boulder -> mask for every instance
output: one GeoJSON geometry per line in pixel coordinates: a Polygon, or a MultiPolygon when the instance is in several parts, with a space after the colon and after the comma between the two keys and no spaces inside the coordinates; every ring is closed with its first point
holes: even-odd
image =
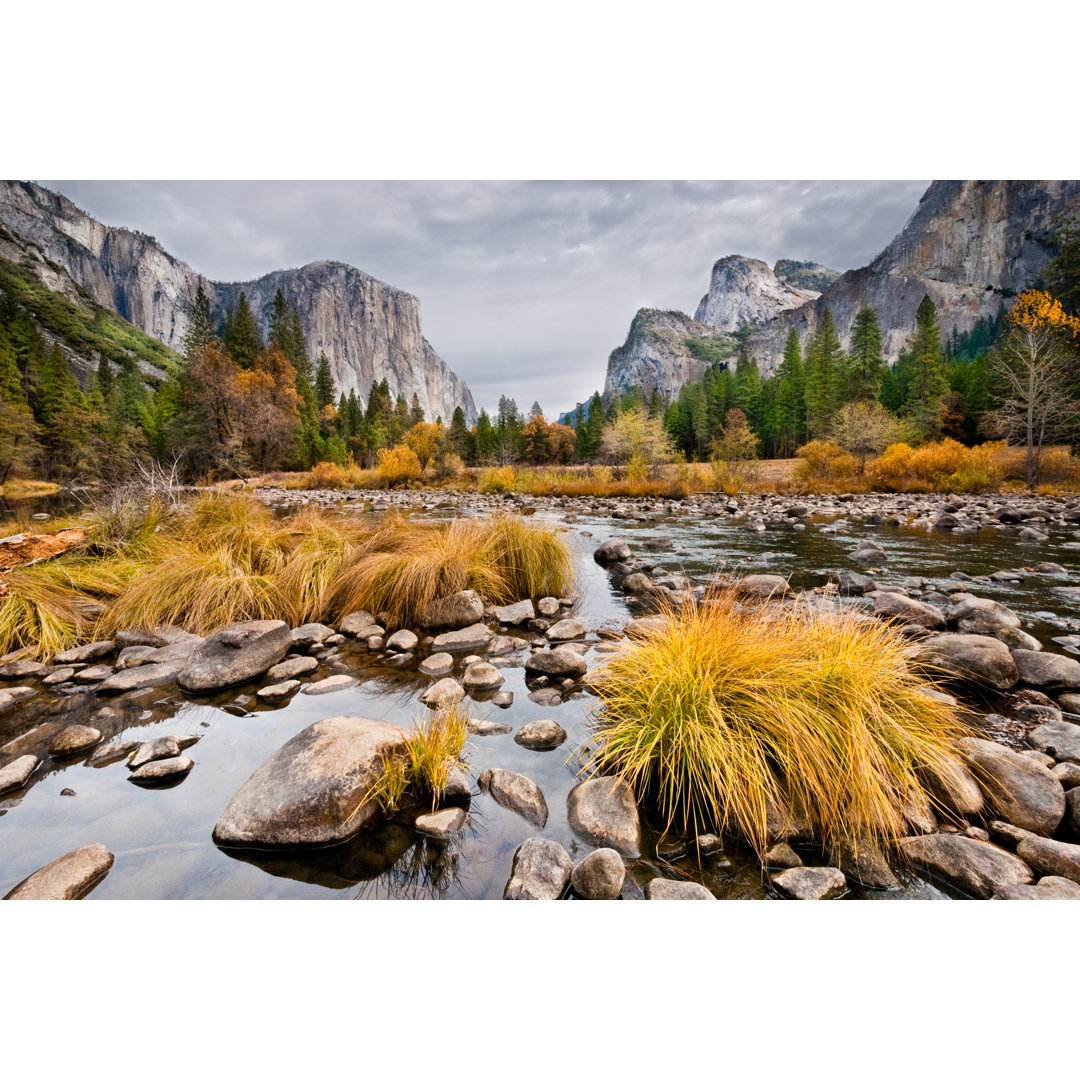
{"type": "Polygon", "coordinates": [[[53,663],[63,665],[75,663],[88,663],[113,653],[115,647],[113,640],[101,640],[74,647],[57,654],[53,659],[53,663]]]}
{"type": "Polygon", "coordinates": [[[543,597],[537,604],[537,609],[541,617],[552,618],[558,615],[560,610],[560,604],[558,599],[554,597],[543,597]]]}
{"type": "Polygon", "coordinates": [[[942,879],[962,891],[977,898],[987,899],[1000,889],[1010,885],[1031,883],[1033,876],[1029,867],[1020,859],[993,845],[958,834],[938,833],[934,834],[901,838],[898,843],[900,851],[917,866],[932,876],[942,879]]]}
{"type": "Polygon", "coordinates": [[[525,662],[526,674],[536,674],[559,678],[579,678],[587,672],[588,666],[586,659],[570,647],[564,645],[547,650],[542,650],[532,653],[525,662]]]}
{"type": "Polygon", "coordinates": [[[874,584],[870,577],[847,569],[841,569],[837,575],[837,579],[839,591],[842,595],[860,595],[872,589],[874,584]]]}
{"type": "Polygon", "coordinates": [[[548,809],[542,791],[533,781],[524,775],[501,769],[489,769],[480,775],[478,782],[481,791],[489,795],[501,806],[518,814],[542,830],[545,826],[548,819],[548,809]]]}
{"type": "Polygon", "coordinates": [[[1033,868],[1043,874],[1063,877],[1080,884],[1080,844],[1072,844],[1040,836],[1027,835],[1017,845],[1017,855],[1033,868]]]}
{"type": "Polygon", "coordinates": [[[1075,837],[1080,838],[1080,787],[1074,787],[1066,793],[1066,819],[1072,832],[1075,837]]]}
{"type": "Polygon", "coordinates": [[[455,704],[464,698],[465,692],[462,686],[455,680],[451,678],[442,678],[431,686],[420,695],[420,700],[425,704],[434,708],[455,704]]]}
{"type": "Polygon", "coordinates": [[[532,837],[523,842],[514,853],[511,876],[504,889],[504,900],[556,900],[562,897],[570,881],[572,866],[570,857],[562,846],[554,841],[538,837],[532,837]]]}
{"type": "Polygon", "coordinates": [[[516,626],[521,625],[536,617],[536,612],[532,599],[526,599],[519,602],[504,606],[497,606],[495,610],[495,616],[500,624],[516,626]]]}
{"type": "Polygon", "coordinates": [[[785,870],[770,877],[770,881],[788,897],[798,900],[827,900],[839,898],[848,889],[843,872],[834,867],[808,867],[802,866],[785,870]]]}
{"type": "Polygon", "coordinates": [[[786,579],[782,576],[770,574],[751,574],[736,581],[733,586],[735,593],[740,596],[765,599],[772,598],[781,598],[790,592],[790,587],[786,579]]]}
{"type": "Polygon", "coordinates": [[[594,551],[594,560],[599,564],[604,566],[627,561],[631,558],[631,551],[624,541],[613,539],[602,544],[594,551]]]}
{"type": "Polygon", "coordinates": [[[716,900],[715,896],[704,886],[696,882],[655,877],[646,883],[644,892],[647,900],[653,901],[674,900],[716,900]]]}
{"type": "Polygon", "coordinates": [[[1051,773],[1062,785],[1067,792],[1080,786],[1080,765],[1067,761],[1056,764],[1050,768],[1051,773]]]}
{"type": "Polygon", "coordinates": [[[1028,685],[1044,691],[1068,691],[1080,689],[1080,662],[1064,655],[1043,651],[1039,652],[1019,649],[1013,649],[1012,656],[1018,669],[1021,680],[1028,685]]]}
{"type": "Polygon", "coordinates": [[[347,615],[340,621],[338,628],[341,633],[354,637],[361,636],[367,636],[365,632],[367,628],[376,624],[376,619],[372,614],[366,611],[358,611],[347,615]]]}
{"type": "Polygon", "coordinates": [[[845,878],[855,881],[863,887],[882,890],[900,889],[901,883],[892,870],[880,845],[871,835],[860,838],[857,844],[845,838],[840,838],[831,846],[830,861],[840,869],[845,878]]]}
{"type": "Polygon", "coordinates": [[[145,764],[152,761],[179,756],[181,748],[176,737],[170,735],[156,738],[143,743],[128,763],[128,769],[136,769],[145,764]]]}
{"type": "Polygon", "coordinates": [[[88,749],[101,740],[102,734],[100,730],[86,725],[73,724],[64,728],[52,741],[49,748],[50,753],[55,756],[73,755],[88,749]]]}
{"type": "Polygon", "coordinates": [[[83,898],[106,876],[114,861],[114,856],[99,842],[69,852],[33,873],[5,894],[4,900],[71,900],[83,898]]]}
{"type": "Polygon", "coordinates": [[[1080,765],[1080,726],[1063,720],[1055,720],[1037,727],[1027,735],[1027,741],[1037,750],[1051,754],[1059,762],[1069,762],[1080,765]]]}
{"type": "Polygon", "coordinates": [[[267,680],[273,682],[279,682],[287,680],[294,680],[299,676],[314,672],[319,667],[319,661],[313,656],[297,656],[288,659],[274,666],[267,671],[266,676],[267,680]]]}
{"type": "Polygon", "coordinates": [[[32,754],[26,754],[17,758],[0,768],[0,796],[24,786],[38,764],[38,757],[32,754]]]}
{"type": "Polygon", "coordinates": [[[214,828],[213,839],[223,846],[263,846],[326,845],[349,840],[377,816],[378,810],[370,795],[389,758],[405,753],[405,732],[394,724],[358,717],[335,716],[315,722],[288,741],[249,777],[229,802],[214,828]]]}
{"type": "Polygon", "coordinates": [[[302,625],[292,630],[290,636],[293,645],[302,648],[309,648],[320,645],[335,633],[331,627],[317,622],[302,625]]]}
{"type": "Polygon", "coordinates": [[[534,750],[549,750],[555,748],[563,743],[567,737],[566,731],[556,722],[550,719],[541,719],[524,724],[514,737],[514,741],[521,745],[534,750]]]}
{"type": "Polygon", "coordinates": [[[204,640],[195,650],[187,664],[176,678],[182,689],[197,693],[206,693],[247,682],[261,675],[284,658],[292,641],[288,626],[281,620],[254,620],[246,622],[238,622],[204,640]]]}
{"type": "Polygon", "coordinates": [[[462,680],[466,691],[495,689],[504,682],[504,678],[496,667],[489,663],[480,662],[471,664],[467,669],[462,680]]]}
{"type": "Polygon", "coordinates": [[[444,651],[448,652],[469,651],[485,646],[494,634],[488,627],[481,623],[477,623],[459,630],[447,632],[437,636],[432,644],[434,652],[444,651]]]}
{"type": "Polygon", "coordinates": [[[450,675],[454,666],[454,659],[449,653],[439,652],[431,655],[422,661],[418,666],[418,672],[433,678],[440,679],[450,675]]]}
{"type": "Polygon", "coordinates": [[[926,771],[923,776],[924,786],[944,807],[961,816],[975,815],[983,811],[984,801],[981,788],[975,778],[962,762],[954,760],[944,765],[936,772],[926,771]]]}
{"type": "Polygon", "coordinates": [[[763,867],[778,869],[787,869],[804,865],[802,859],[787,842],[780,842],[769,847],[762,860],[763,867]]]}
{"type": "Polygon", "coordinates": [[[417,831],[434,839],[445,840],[461,829],[466,819],[466,812],[459,807],[450,807],[428,814],[422,815],[417,817],[414,824],[417,831]]]}
{"type": "Polygon", "coordinates": [[[616,850],[609,848],[601,848],[590,853],[573,868],[570,880],[575,894],[583,900],[613,900],[619,898],[626,875],[625,866],[621,855],[616,850]]]}
{"type": "Polygon", "coordinates": [[[976,738],[965,738],[958,741],[958,747],[969,765],[995,815],[1020,828],[1045,835],[1051,835],[1057,828],[1065,814],[1065,794],[1062,786],[1045,765],[995,742],[976,738]]]}
{"type": "Polygon", "coordinates": [[[151,761],[141,766],[130,773],[128,780],[137,783],[155,783],[171,779],[185,774],[193,768],[194,762],[185,756],[176,756],[151,761]]]}
{"type": "Polygon", "coordinates": [[[420,626],[435,630],[453,630],[469,626],[481,621],[484,614],[484,602],[474,590],[463,590],[432,601],[422,612],[419,619],[420,626]]]}
{"type": "Polygon", "coordinates": [[[546,637],[551,641],[571,641],[585,636],[585,627],[578,619],[568,618],[558,621],[546,631],[546,637]]]}
{"type": "Polygon", "coordinates": [[[638,811],[632,790],[626,782],[616,777],[599,777],[582,782],[573,788],[567,798],[568,821],[573,831],[597,847],[612,847],[625,857],[636,858],[640,856],[642,841],[642,830],[638,811]]]}
{"type": "Polygon", "coordinates": [[[931,605],[910,598],[899,593],[887,592],[877,592],[873,598],[874,611],[879,617],[907,624],[921,626],[928,629],[940,629],[945,627],[945,618],[939,610],[931,605]]]}
{"type": "Polygon", "coordinates": [[[1019,628],[1021,624],[1020,618],[1004,605],[991,599],[979,597],[969,594],[962,594],[950,607],[947,612],[948,623],[960,633],[996,636],[997,632],[1011,628],[1019,628]]]}
{"type": "Polygon", "coordinates": [[[1015,661],[1007,646],[995,638],[983,635],[957,634],[937,634],[918,648],[917,659],[919,664],[942,676],[983,685],[1000,690],[1009,689],[1019,681],[1020,675],[1015,661]]]}

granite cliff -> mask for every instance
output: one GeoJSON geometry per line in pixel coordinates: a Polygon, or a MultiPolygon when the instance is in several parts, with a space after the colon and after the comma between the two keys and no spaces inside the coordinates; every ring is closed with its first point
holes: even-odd
{"type": "Polygon", "coordinates": [[[699,303],[694,317],[696,321],[729,332],[734,332],[749,324],[763,324],[782,312],[796,308],[816,298],[819,293],[810,289],[796,287],[782,278],[763,261],[739,255],[730,255],[718,260],[712,268],[709,290],[699,303]]]}

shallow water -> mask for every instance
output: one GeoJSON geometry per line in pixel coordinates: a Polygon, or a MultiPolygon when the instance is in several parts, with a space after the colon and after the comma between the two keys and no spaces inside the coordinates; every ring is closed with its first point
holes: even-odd
{"type": "MultiPolygon", "coordinates": [[[[0,896],[43,864],[76,847],[100,841],[116,855],[115,865],[89,898],[500,898],[518,845],[540,830],[476,791],[475,777],[492,766],[525,773],[539,784],[547,800],[550,818],[542,834],[563,844],[575,862],[591,849],[574,836],[566,821],[566,798],[577,779],[573,750],[586,739],[593,698],[580,693],[554,708],[529,702],[522,666],[501,668],[515,701],[508,710],[477,703],[473,715],[509,723],[515,730],[532,719],[554,717],[568,732],[567,742],[553,751],[537,752],[518,746],[511,735],[472,737],[468,757],[474,791],[465,829],[448,845],[420,838],[407,823],[390,823],[340,847],[309,854],[268,857],[219,849],[210,838],[214,823],[234,793],[260,764],[297,732],[326,715],[359,715],[407,726],[421,709],[416,696],[430,681],[412,671],[388,668],[362,646],[348,643],[329,669],[322,667],[308,681],[345,670],[361,679],[358,686],[324,696],[297,695],[278,708],[254,705],[254,685],[196,703],[171,686],[100,701],[91,690],[63,698],[43,692],[0,720],[0,761],[38,747],[42,755],[60,721],[81,721],[104,703],[121,711],[117,720],[102,725],[108,742],[197,733],[201,740],[185,752],[196,765],[175,787],[142,788],[128,781],[123,763],[90,768],[83,757],[67,763],[46,759],[27,788],[0,799],[0,896]]],[[[835,536],[781,526],[750,534],[733,523],[688,515],[655,514],[645,523],[581,516],[566,528],[577,557],[579,601],[574,611],[590,632],[622,626],[632,611],[590,554],[603,539],[625,538],[638,556],[667,569],[685,569],[697,583],[716,570],[768,570],[788,575],[796,587],[821,586],[840,567],[858,568],[848,557],[860,537],[871,534],[890,554],[890,564],[880,580],[896,582],[908,576],[945,579],[955,569],[974,575],[1052,559],[1070,569],[1070,580],[1027,575],[1020,585],[974,582],[972,591],[1000,599],[1022,615],[1026,629],[1046,642],[1080,618],[1080,602],[1051,591],[1054,586],[1076,583],[1077,559],[1067,532],[1035,546],[1018,543],[1014,531],[956,535],[853,524],[835,536]],[[673,551],[647,552],[645,544],[670,539],[673,551]]],[[[651,832],[643,859],[629,862],[624,898],[641,898],[643,884],[658,873],[701,880],[721,898],[771,898],[774,894],[749,852],[734,850],[698,863],[685,857],[669,865],[656,857],[651,832]]],[[[903,892],[852,891],[851,896],[878,899],[939,899],[947,893],[912,876],[903,892]]],[[[559,515],[540,512],[537,519],[559,520],[559,515]]]]}

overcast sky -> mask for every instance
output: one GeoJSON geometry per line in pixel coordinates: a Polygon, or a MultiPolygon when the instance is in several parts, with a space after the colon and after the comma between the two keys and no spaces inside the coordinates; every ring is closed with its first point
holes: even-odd
{"type": "Polygon", "coordinates": [[[773,262],[779,258],[813,260],[843,271],[866,264],[898,232],[915,208],[929,181],[470,182],[45,181],[103,223],[142,230],[213,281],[243,280],[321,259],[338,259],[420,297],[424,335],[448,364],[469,383],[478,406],[493,410],[501,393],[514,397],[524,412],[537,399],[550,419],[602,387],[609,352],[623,342],[635,311],[642,307],[672,308],[692,314],[708,286],[710,267],[719,256],[736,253],[773,262]]]}

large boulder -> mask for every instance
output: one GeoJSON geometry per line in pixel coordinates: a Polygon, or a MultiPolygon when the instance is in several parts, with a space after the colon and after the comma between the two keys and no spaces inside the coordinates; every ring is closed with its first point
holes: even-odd
{"type": "Polygon", "coordinates": [[[959,834],[948,832],[902,838],[899,842],[900,851],[917,866],[933,876],[942,879],[962,891],[977,898],[988,899],[1002,888],[1010,885],[1031,883],[1033,879],[1031,869],[1020,859],[991,844],[959,834]]]}
{"type": "Polygon", "coordinates": [[[585,627],[578,619],[568,618],[558,621],[546,631],[546,636],[550,641],[559,642],[576,640],[585,636],[585,627]]]}
{"type": "Polygon", "coordinates": [[[976,738],[965,738],[958,741],[958,747],[970,766],[974,775],[995,815],[1020,828],[1049,836],[1056,830],[1064,815],[1066,806],[1064,788],[1045,765],[995,742],[976,738]]]}
{"type": "Polygon", "coordinates": [[[198,693],[207,693],[253,680],[284,659],[292,643],[290,631],[286,623],[279,620],[254,620],[232,624],[224,630],[208,638],[197,647],[187,664],[176,678],[182,689],[198,693]]]}
{"type": "Polygon", "coordinates": [[[524,775],[501,769],[488,769],[478,777],[478,785],[482,792],[491,796],[499,805],[520,815],[542,830],[546,824],[548,819],[548,808],[542,791],[533,781],[524,775]]]}
{"type": "Polygon", "coordinates": [[[994,637],[968,634],[937,634],[922,645],[917,652],[918,663],[945,677],[983,685],[999,690],[1009,689],[1019,681],[1020,675],[1015,661],[1007,646],[994,637]]]}
{"type": "Polygon", "coordinates": [[[947,610],[947,617],[949,624],[961,633],[994,636],[1000,631],[1011,628],[1018,628],[1021,624],[1020,618],[1006,606],[992,599],[979,597],[966,593],[960,595],[947,610]]]}
{"type": "Polygon", "coordinates": [[[572,871],[572,861],[563,846],[554,841],[538,837],[532,837],[523,842],[514,853],[511,876],[504,889],[504,900],[556,900],[561,898],[569,884],[572,871]]]}
{"type": "Polygon", "coordinates": [[[215,825],[213,838],[220,845],[269,847],[332,844],[349,839],[375,818],[378,809],[369,796],[389,759],[405,752],[405,731],[386,722],[357,717],[337,716],[315,722],[288,741],[252,774],[236,793],[215,825]]]}
{"type": "Polygon", "coordinates": [[[926,770],[923,776],[924,785],[930,794],[945,808],[962,817],[981,813],[984,806],[984,800],[981,788],[973,775],[963,763],[957,760],[952,760],[943,764],[934,771],[926,770]]]}
{"type": "Polygon", "coordinates": [[[939,610],[931,605],[910,598],[900,593],[886,592],[877,592],[874,597],[874,612],[881,618],[907,624],[921,626],[928,629],[940,629],[945,627],[945,618],[939,610]]]}
{"type": "Polygon", "coordinates": [[[567,733],[557,722],[548,718],[528,722],[521,727],[514,738],[515,742],[530,749],[541,751],[550,750],[562,744],[567,739],[567,733]]]}
{"type": "Polygon", "coordinates": [[[484,602],[474,590],[463,590],[432,601],[422,612],[419,619],[419,624],[424,627],[437,630],[452,630],[470,626],[481,621],[484,614],[484,602]]]}
{"type": "Polygon", "coordinates": [[[492,637],[494,633],[486,626],[479,622],[458,630],[451,631],[438,635],[432,644],[432,651],[437,652],[443,651],[447,652],[468,651],[484,648],[492,637]]]}
{"type": "Polygon", "coordinates": [[[1044,691],[1068,691],[1080,689],[1080,662],[1064,655],[1042,651],[1014,649],[1012,655],[1018,669],[1021,680],[1028,685],[1044,691]]]}
{"type": "Polygon", "coordinates": [[[841,871],[845,878],[853,880],[868,888],[886,890],[898,889],[902,885],[891,869],[888,860],[879,843],[871,835],[865,835],[857,843],[841,837],[830,846],[830,861],[841,871]]]}
{"type": "Polygon", "coordinates": [[[640,856],[642,841],[642,832],[639,814],[632,790],[626,782],[616,777],[599,777],[582,782],[572,789],[567,798],[568,821],[574,832],[596,846],[613,848],[625,857],[636,858],[640,856]]]}
{"type": "Polygon", "coordinates": [[[560,678],[579,678],[587,672],[588,664],[585,658],[572,648],[564,645],[547,650],[542,650],[532,653],[525,662],[525,669],[528,674],[539,674],[560,678]]]}
{"type": "Polygon", "coordinates": [[[69,900],[80,899],[89,893],[106,875],[114,862],[114,856],[99,842],[69,852],[33,873],[4,895],[4,900],[69,900]]]}

